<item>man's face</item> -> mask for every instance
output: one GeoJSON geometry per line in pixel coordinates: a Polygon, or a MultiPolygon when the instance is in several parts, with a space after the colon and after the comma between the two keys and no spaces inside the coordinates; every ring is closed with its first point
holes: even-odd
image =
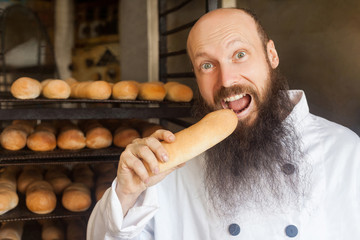
{"type": "Polygon", "coordinates": [[[276,51],[272,41],[267,44],[267,55],[259,37],[254,20],[243,12],[237,11],[235,12],[224,9],[222,10],[213,12],[204,17],[194,26],[189,35],[188,42],[188,50],[193,66],[200,92],[206,103],[214,109],[227,108],[233,109],[240,121],[245,122],[251,125],[257,117],[258,108],[264,100],[269,83],[269,60],[271,68],[276,68],[278,64],[278,60],[276,51]]]}

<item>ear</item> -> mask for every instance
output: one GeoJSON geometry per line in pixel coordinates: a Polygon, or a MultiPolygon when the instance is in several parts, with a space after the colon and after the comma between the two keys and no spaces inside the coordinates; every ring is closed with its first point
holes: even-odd
{"type": "Polygon", "coordinates": [[[268,40],[270,41],[267,44],[267,56],[270,64],[273,69],[277,68],[277,67],[279,64],[279,58],[273,41],[272,40],[268,40]]]}

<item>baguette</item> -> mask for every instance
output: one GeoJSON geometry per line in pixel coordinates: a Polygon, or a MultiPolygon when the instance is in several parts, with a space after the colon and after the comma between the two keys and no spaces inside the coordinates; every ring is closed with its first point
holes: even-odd
{"type": "MultiPolygon", "coordinates": [[[[238,121],[237,115],[231,109],[221,109],[208,114],[197,123],[185,129],[175,133],[176,142],[170,143],[161,142],[162,144],[169,154],[169,160],[166,162],[159,162],[159,169],[161,173],[193,158],[212,147],[223,140],[231,134],[236,128],[238,121]]],[[[148,170],[151,175],[151,171],[148,168],[148,170]]]]}

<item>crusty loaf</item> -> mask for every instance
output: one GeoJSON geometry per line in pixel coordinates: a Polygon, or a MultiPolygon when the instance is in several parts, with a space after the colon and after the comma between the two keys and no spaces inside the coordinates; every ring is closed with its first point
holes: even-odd
{"type": "Polygon", "coordinates": [[[161,101],[165,98],[166,94],[166,91],[163,85],[164,84],[162,84],[158,82],[147,82],[145,83],[141,83],[140,86],[140,90],[138,95],[139,99],[146,100],[161,101]]]}
{"type": "Polygon", "coordinates": [[[169,82],[164,85],[164,86],[166,90],[166,96],[165,98],[170,101],[179,102],[188,102],[192,100],[193,96],[193,92],[191,88],[183,84],[182,84],[175,82],[169,82]]]}
{"type": "Polygon", "coordinates": [[[139,92],[139,88],[140,84],[135,81],[121,81],[114,84],[112,90],[112,97],[113,99],[130,100],[135,100],[137,97],[139,92]]]}
{"type": "Polygon", "coordinates": [[[52,186],[55,193],[55,194],[60,195],[66,187],[67,187],[72,183],[70,179],[64,171],[60,168],[60,169],[55,168],[53,169],[48,169],[45,175],[45,180],[49,182],[52,186]]]}
{"type": "Polygon", "coordinates": [[[56,137],[54,133],[47,131],[42,131],[44,130],[40,131],[36,131],[29,135],[27,139],[27,147],[32,150],[35,151],[42,151],[40,152],[47,151],[51,151],[55,149],[56,147],[56,137]]]}
{"type": "Polygon", "coordinates": [[[76,150],[84,148],[86,145],[86,140],[83,132],[79,129],[75,127],[70,127],[65,130],[61,130],[58,136],[57,137],[57,144],[60,149],[69,150],[76,150]]]}
{"type": "Polygon", "coordinates": [[[161,142],[169,154],[169,161],[164,163],[159,161],[159,166],[160,172],[170,169],[178,165],[191,159],[212,147],[230,135],[236,128],[238,121],[237,115],[231,109],[221,109],[208,114],[197,123],[185,129],[175,133],[176,140],[172,143],[161,142]]]}
{"type": "Polygon", "coordinates": [[[20,240],[22,239],[23,231],[23,227],[24,223],[21,221],[15,221],[11,222],[6,222],[2,223],[0,230],[0,239],[3,240],[20,240]]]}
{"type": "Polygon", "coordinates": [[[124,126],[116,129],[114,133],[114,139],[113,141],[115,146],[121,147],[124,148],[129,144],[135,139],[140,137],[140,136],[139,132],[135,129],[130,127],[126,127],[124,126]]]}
{"type": "Polygon", "coordinates": [[[55,209],[56,205],[56,196],[53,190],[51,185],[47,181],[41,180],[43,181],[36,181],[30,184],[27,189],[26,192],[26,205],[29,210],[37,214],[46,214],[51,212],[55,209]]]}
{"type": "Polygon", "coordinates": [[[38,97],[41,93],[42,87],[41,83],[38,80],[26,77],[21,77],[16,80],[12,83],[11,88],[10,90],[12,95],[16,98],[21,99],[34,99],[38,97]]]}
{"type": "Polygon", "coordinates": [[[19,150],[25,147],[26,146],[27,136],[27,132],[23,130],[23,128],[13,125],[12,126],[6,127],[2,132],[0,136],[0,140],[1,146],[5,149],[14,151],[19,150]]]}
{"type": "Polygon", "coordinates": [[[31,165],[24,167],[17,180],[17,188],[20,193],[25,194],[26,192],[27,187],[33,182],[38,181],[43,179],[42,170],[41,168],[31,165]]]}
{"type": "Polygon", "coordinates": [[[19,200],[18,196],[16,192],[16,188],[13,183],[1,182],[0,185],[0,215],[5,213],[16,207],[18,204],[19,200]]]}
{"type": "Polygon", "coordinates": [[[109,99],[111,95],[112,91],[112,87],[108,82],[100,80],[96,81],[94,81],[87,85],[86,86],[86,98],[89,99],[97,99],[102,100],[109,99]]]}
{"type": "Polygon", "coordinates": [[[47,80],[43,86],[42,90],[42,94],[45,98],[54,99],[65,99],[69,98],[71,91],[71,89],[68,83],[62,80],[58,79],[50,79],[52,80],[47,80]]]}
{"type": "Polygon", "coordinates": [[[86,211],[91,205],[91,194],[89,188],[85,185],[81,183],[73,183],[65,189],[62,195],[62,205],[68,210],[73,212],[77,212],[86,211]]]}
{"type": "Polygon", "coordinates": [[[106,128],[100,125],[99,126],[89,129],[86,133],[86,147],[93,149],[97,149],[106,148],[110,146],[111,146],[113,138],[111,132],[106,128]]]}

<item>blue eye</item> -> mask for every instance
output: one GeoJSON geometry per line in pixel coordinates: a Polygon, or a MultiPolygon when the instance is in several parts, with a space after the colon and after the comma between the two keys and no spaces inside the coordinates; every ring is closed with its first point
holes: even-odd
{"type": "Polygon", "coordinates": [[[201,67],[206,70],[207,70],[213,67],[214,66],[210,63],[204,63],[204,65],[203,63],[201,67]]]}
{"type": "Polygon", "coordinates": [[[246,53],[244,52],[240,52],[236,53],[236,56],[234,56],[238,59],[245,57],[246,53]]]}

